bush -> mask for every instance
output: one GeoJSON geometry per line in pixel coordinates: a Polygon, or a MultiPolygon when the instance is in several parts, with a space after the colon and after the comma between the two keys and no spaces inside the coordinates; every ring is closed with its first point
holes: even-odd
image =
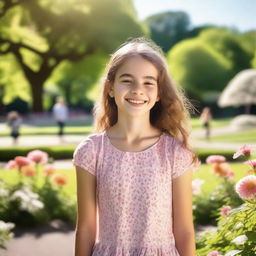
{"type": "MultiPolygon", "coordinates": [[[[250,175],[246,176],[236,183],[235,190],[239,197],[233,193],[235,187],[231,184],[226,184],[224,191],[218,191],[217,196],[221,195],[225,201],[225,203],[234,203],[234,205],[239,204],[240,199],[243,203],[238,207],[232,209],[231,205],[224,206],[218,219],[218,227],[216,232],[207,232],[197,239],[197,252],[199,256],[212,255],[226,255],[233,256],[231,255],[250,256],[256,254],[256,214],[255,216],[256,208],[256,159],[244,162],[252,167],[249,173],[250,175]]],[[[240,156],[249,157],[254,147],[243,146],[234,156],[235,158],[240,156]]],[[[219,160],[215,157],[215,163],[212,164],[222,165],[222,163],[216,161],[219,160]]],[[[225,178],[225,172],[217,172],[220,174],[222,173],[225,178]]],[[[215,169],[220,171],[220,168],[215,169]]]]}
{"type": "Polygon", "coordinates": [[[43,146],[41,147],[19,147],[15,148],[11,147],[0,148],[0,161],[8,161],[16,157],[17,155],[22,156],[26,156],[29,152],[33,150],[38,149],[47,153],[53,160],[56,159],[70,159],[72,158],[75,147],[76,146],[55,146],[47,147],[43,146]]]}
{"type": "Polygon", "coordinates": [[[5,192],[0,194],[0,219],[13,222],[19,226],[34,226],[40,224],[44,224],[55,219],[60,219],[64,221],[75,221],[76,213],[76,200],[66,193],[63,188],[68,182],[67,177],[63,174],[56,172],[51,165],[45,165],[49,159],[47,153],[38,150],[34,150],[29,153],[27,157],[16,157],[7,164],[6,168],[17,173],[18,177],[17,183],[11,186],[2,182],[0,185],[0,191],[5,192]],[[38,186],[38,178],[40,174],[45,176],[42,186],[38,186]]]}

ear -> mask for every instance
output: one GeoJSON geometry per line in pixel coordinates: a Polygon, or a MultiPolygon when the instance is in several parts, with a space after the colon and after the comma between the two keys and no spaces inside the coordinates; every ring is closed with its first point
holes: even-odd
{"type": "Polygon", "coordinates": [[[105,85],[108,89],[108,95],[113,98],[114,96],[113,84],[108,80],[106,80],[105,83],[105,85]]]}
{"type": "Polygon", "coordinates": [[[160,96],[158,95],[156,99],[157,103],[160,99],[160,96]]]}

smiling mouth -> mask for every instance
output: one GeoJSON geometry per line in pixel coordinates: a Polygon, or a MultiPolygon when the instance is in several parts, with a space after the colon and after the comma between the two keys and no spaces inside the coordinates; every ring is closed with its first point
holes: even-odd
{"type": "Polygon", "coordinates": [[[130,103],[139,105],[143,104],[147,102],[146,100],[140,100],[126,99],[126,101],[128,101],[130,103]]]}

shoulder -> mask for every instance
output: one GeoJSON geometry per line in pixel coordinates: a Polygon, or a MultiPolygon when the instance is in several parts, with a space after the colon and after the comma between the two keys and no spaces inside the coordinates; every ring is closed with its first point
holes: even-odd
{"type": "Polygon", "coordinates": [[[165,137],[166,137],[165,141],[168,152],[169,151],[173,152],[178,149],[183,147],[182,142],[182,141],[175,137],[169,134],[165,133],[165,137]]]}
{"type": "Polygon", "coordinates": [[[103,135],[103,133],[94,133],[89,135],[79,143],[74,152],[74,155],[78,153],[78,152],[82,152],[90,150],[90,151],[94,151],[97,146],[103,135]]]}
{"type": "Polygon", "coordinates": [[[193,154],[189,149],[184,146],[182,141],[179,138],[166,134],[166,147],[169,157],[176,159],[182,159],[186,158],[191,159],[193,155],[193,154]]]}
{"type": "Polygon", "coordinates": [[[99,157],[98,153],[97,146],[99,142],[102,137],[103,133],[94,133],[96,134],[91,134],[84,139],[80,143],[76,148],[73,155],[73,164],[82,168],[86,170],[92,174],[96,175],[97,164],[97,160],[99,157]]]}

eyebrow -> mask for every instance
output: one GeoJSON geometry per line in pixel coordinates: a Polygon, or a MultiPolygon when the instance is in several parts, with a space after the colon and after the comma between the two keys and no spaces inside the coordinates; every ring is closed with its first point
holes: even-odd
{"type": "MultiPolygon", "coordinates": [[[[125,73],[123,75],[122,73],[119,77],[119,78],[126,77],[130,77],[132,78],[135,77],[131,74],[125,73]]],[[[142,78],[147,79],[153,80],[157,82],[157,79],[155,77],[151,76],[145,76],[142,78]]]]}

